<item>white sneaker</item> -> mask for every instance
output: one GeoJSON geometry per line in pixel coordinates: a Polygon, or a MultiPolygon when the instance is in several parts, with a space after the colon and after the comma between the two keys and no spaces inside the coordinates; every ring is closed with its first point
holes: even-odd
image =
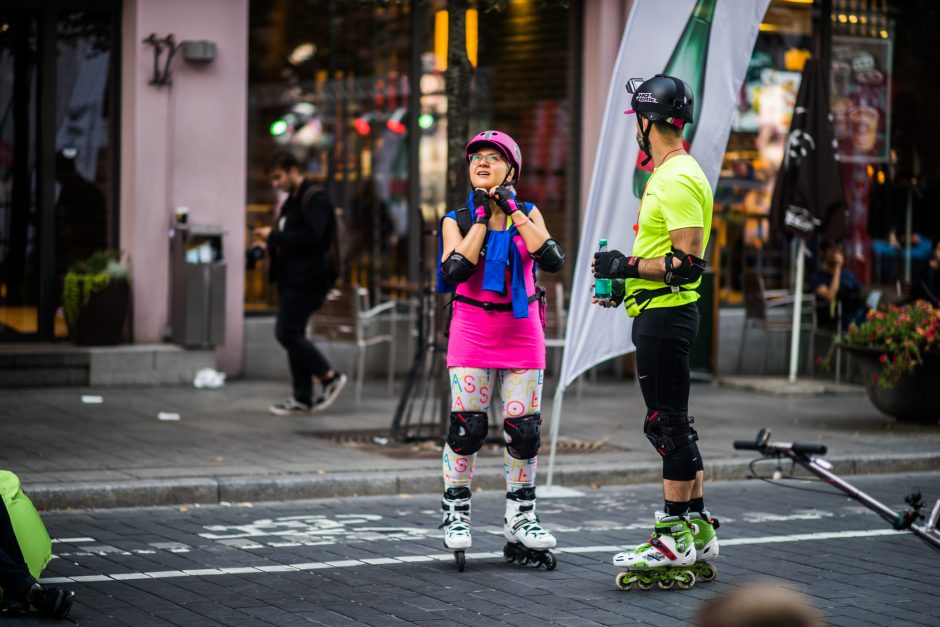
{"type": "Polygon", "coordinates": [[[506,511],[504,521],[504,536],[508,541],[520,543],[529,549],[547,549],[555,547],[557,542],[555,537],[541,526],[535,511],[535,488],[523,488],[522,490],[507,493],[506,500],[506,511]]]}
{"type": "Polygon", "coordinates": [[[274,404],[269,407],[269,411],[273,414],[279,416],[309,415],[314,411],[312,406],[298,401],[292,397],[283,402],[274,404]]]}
{"type": "Polygon", "coordinates": [[[347,375],[341,373],[337,373],[332,381],[324,385],[322,396],[316,399],[313,408],[313,412],[322,412],[329,408],[335,401],[348,381],[347,375]]]}

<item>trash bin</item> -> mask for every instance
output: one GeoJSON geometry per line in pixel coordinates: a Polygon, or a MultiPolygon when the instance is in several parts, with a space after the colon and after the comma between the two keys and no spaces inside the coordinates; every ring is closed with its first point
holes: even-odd
{"type": "Polygon", "coordinates": [[[226,266],[223,256],[223,236],[225,232],[217,227],[183,224],[176,224],[171,232],[170,240],[171,252],[171,268],[170,337],[173,343],[189,347],[213,347],[224,343],[226,287],[226,266]]]}

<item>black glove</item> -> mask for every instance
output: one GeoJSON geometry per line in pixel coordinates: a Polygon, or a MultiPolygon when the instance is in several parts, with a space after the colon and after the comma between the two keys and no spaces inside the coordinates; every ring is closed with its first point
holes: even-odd
{"type": "Polygon", "coordinates": [[[593,270],[595,278],[605,279],[609,278],[614,279],[639,278],[639,262],[641,258],[637,257],[627,257],[617,250],[603,252],[598,252],[594,254],[593,270]]]}
{"type": "Polygon", "coordinates": [[[618,306],[622,304],[625,297],[625,281],[621,279],[614,279],[611,283],[612,290],[610,298],[608,299],[613,305],[618,306]]]}
{"type": "Polygon", "coordinates": [[[508,216],[518,209],[516,202],[514,201],[511,192],[506,188],[501,186],[493,190],[493,197],[501,210],[508,216]]]}
{"type": "Polygon", "coordinates": [[[472,191],[472,202],[474,213],[475,223],[487,223],[492,214],[489,204],[490,197],[485,190],[477,188],[472,191]]]}

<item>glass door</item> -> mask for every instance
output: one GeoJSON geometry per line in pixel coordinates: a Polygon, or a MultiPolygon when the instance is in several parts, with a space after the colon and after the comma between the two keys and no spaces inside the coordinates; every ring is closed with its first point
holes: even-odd
{"type": "Polygon", "coordinates": [[[39,210],[36,183],[37,149],[38,12],[25,10],[0,9],[0,342],[35,336],[38,330],[39,282],[39,258],[37,244],[39,210]]]}
{"type": "Polygon", "coordinates": [[[117,1],[89,0],[85,2],[0,0],[0,341],[49,340],[68,335],[61,307],[62,282],[70,266],[100,250],[117,247],[118,231],[115,192],[116,188],[118,103],[116,37],[119,28],[117,1]]]}

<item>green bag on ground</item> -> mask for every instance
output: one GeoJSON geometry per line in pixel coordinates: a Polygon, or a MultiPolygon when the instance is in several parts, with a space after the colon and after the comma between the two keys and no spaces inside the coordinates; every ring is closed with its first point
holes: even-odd
{"type": "MultiPolygon", "coordinates": [[[[22,553],[31,574],[38,579],[41,573],[51,559],[51,539],[35,507],[22,490],[19,478],[11,472],[0,469],[0,498],[7,510],[22,553]]],[[[3,596],[3,592],[0,588],[0,600],[3,596]]]]}

